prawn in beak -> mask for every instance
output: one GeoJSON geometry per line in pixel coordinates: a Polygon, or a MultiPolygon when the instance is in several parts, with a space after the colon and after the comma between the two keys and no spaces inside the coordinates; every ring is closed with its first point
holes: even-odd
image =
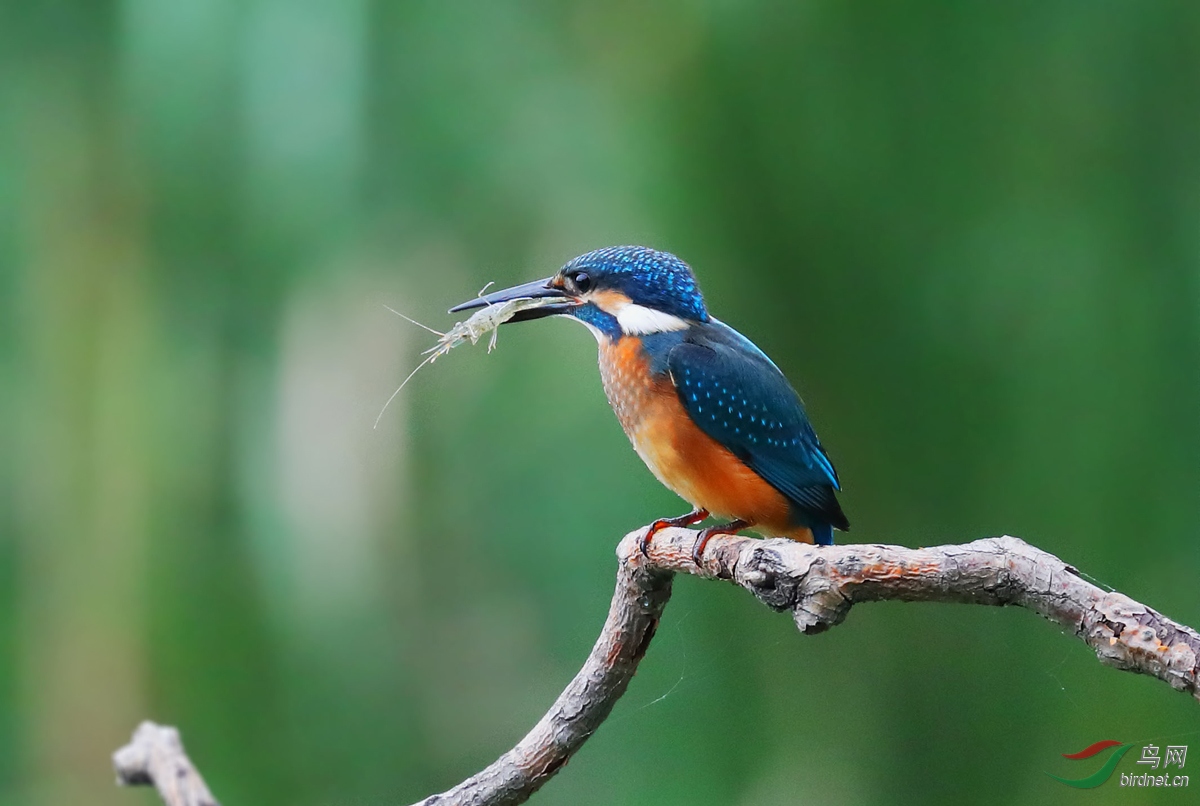
{"type": "Polygon", "coordinates": [[[560,279],[555,276],[541,280],[538,280],[480,296],[451,308],[449,312],[453,313],[496,305],[519,299],[529,299],[546,300],[543,304],[517,311],[507,322],[527,321],[565,313],[581,302],[554,283],[560,279]],[[561,300],[560,304],[553,300],[561,300]]]}

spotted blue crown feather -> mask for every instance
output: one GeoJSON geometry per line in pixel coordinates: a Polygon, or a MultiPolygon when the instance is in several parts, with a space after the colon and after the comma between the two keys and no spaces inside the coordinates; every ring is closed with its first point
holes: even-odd
{"type": "Polygon", "coordinates": [[[710,320],[703,298],[690,266],[672,254],[640,246],[618,246],[595,250],[577,257],[564,266],[562,271],[587,270],[598,277],[603,276],[608,287],[621,292],[638,303],[675,316],[703,323],[710,320]]]}

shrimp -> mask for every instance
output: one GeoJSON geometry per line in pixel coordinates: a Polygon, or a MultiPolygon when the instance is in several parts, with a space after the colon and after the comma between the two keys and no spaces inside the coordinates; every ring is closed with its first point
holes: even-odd
{"type": "MultiPolygon", "coordinates": [[[[392,394],[382,408],[373,427],[376,428],[390,404],[409,381],[421,369],[465,342],[476,344],[483,336],[492,333],[488,344],[488,353],[495,349],[500,326],[522,311],[547,305],[561,303],[562,299],[550,298],[534,298],[522,297],[496,304],[490,303],[467,319],[457,323],[448,331],[444,333],[427,326],[385,305],[388,310],[409,322],[437,335],[439,339],[437,344],[421,353],[427,357],[412,371],[392,394]]],[[[480,299],[488,286],[479,292],[480,299]]]]}
{"type": "Polygon", "coordinates": [[[496,346],[499,326],[509,320],[518,312],[527,308],[545,304],[543,300],[527,298],[518,298],[498,304],[490,304],[477,312],[466,320],[455,324],[449,331],[440,335],[439,343],[422,354],[430,354],[430,363],[469,339],[473,345],[488,332],[492,333],[488,345],[488,353],[492,352],[496,346]],[[530,305],[522,303],[535,303],[530,305]]]}

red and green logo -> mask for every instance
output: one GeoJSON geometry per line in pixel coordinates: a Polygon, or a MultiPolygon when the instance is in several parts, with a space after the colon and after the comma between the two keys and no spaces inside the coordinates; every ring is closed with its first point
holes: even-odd
{"type": "MultiPolygon", "coordinates": [[[[1177,774],[1185,767],[1188,745],[1168,745],[1164,748],[1152,742],[1142,746],[1142,752],[1135,764],[1148,770],[1141,773],[1122,773],[1120,777],[1120,787],[1150,787],[1159,788],[1188,787],[1191,778],[1185,774],[1177,774]]],[[[1066,785],[1081,789],[1098,787],[1110,779],[1122,758],[1136,745],[1113,740],[1099,741],[1076,753],[1063,754],[1064,758],[1073,761],[1081,761],[1096,758],[1108,751],[1112,751],[1099,769],[1091,775],[1077,779],[1071,779],[1048,773],[1054,779],[1066,785]]]]}
{"type": "Polygon", "coordinates": [[[1104,763],[1095,773],[1080,779],[1070,779],[1047,773],[1051,777],[1062,783],[1075,788],[1083,789],[1099,787],[1110,778],[1121,759],[1134,745],[1112,740],[1098,741],[1078,753],[1063,754],[1064,758],[1074,761],[1090,759],[1100,755],[1111,748],[1116,748],[1104,763]]]}

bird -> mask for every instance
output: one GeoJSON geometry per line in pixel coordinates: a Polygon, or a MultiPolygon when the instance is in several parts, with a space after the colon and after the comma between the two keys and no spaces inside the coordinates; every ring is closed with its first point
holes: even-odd
{"type": "Polygon", "coordinates": [[[452,308],[451,314],[525,298],[543,300],[542,306],[520,310],[508,323],[561,315],[585,325],[597,339],[601,379],[606,396],[634,449],[658,480],[693,507],[686,515],[655,519],[640,540],[645,555],[655,534],[665,527],[694,526],[711,517],[725,519],[700,531],[691,551],[697,566],[711,537],[751,529],[761,534],[823,545],[834,543],[833,531],[850,529],[836,494],[841,488],[837,471],[814,431],[800,397],[775,363],[748,338],[710,314],[691,267],[673,254],[642,246],[618,246],[594,250],[570,260],[550,277],[479,296],[452,308]]]}

